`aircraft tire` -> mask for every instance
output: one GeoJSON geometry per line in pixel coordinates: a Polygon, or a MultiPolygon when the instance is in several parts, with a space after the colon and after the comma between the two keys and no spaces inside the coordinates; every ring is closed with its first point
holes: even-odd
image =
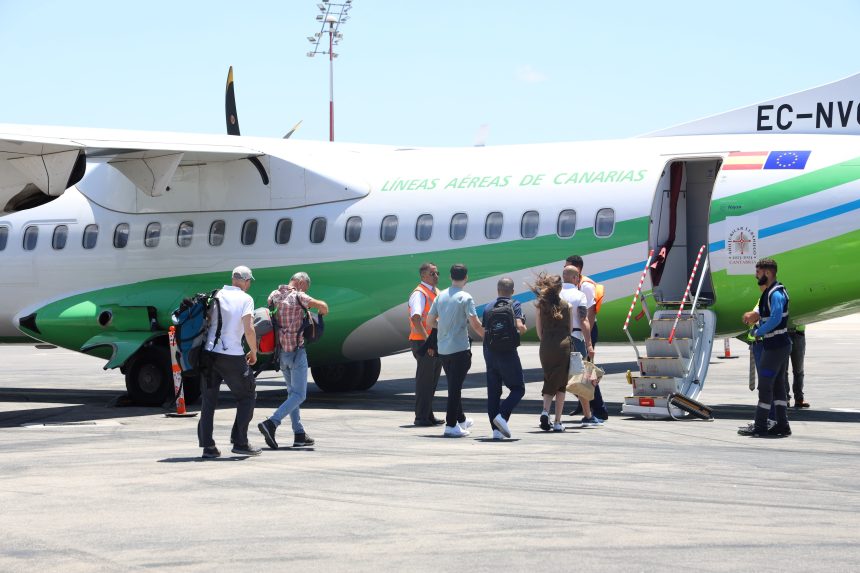
{"type": "Polygon", "coordinates": [[[172,397],[173,386],[168,352],[166,348],[159,346],[144,347],[133,356],[126,370],[125,377],[127,390],[130,398],[136,405],[151,406],[161,406],[172,397]]]}
{"type": "Polygon", "coordinates": [[[367,390],[374,386],[378,379],[381,371],[381,361],[378,357],[374,359],[366,360],[363,363],[364,366],[362,375],[358,383],[354,389],[361,391],[367,390]]]}
{"type": "Polygon", "coordinates": [[[364,361],[350,362],[320,366],[311,367],[311,373],[316,384],[319,388],[325,392],[348,392],[356,389],[361,382],[364,370],[364,361]]]}

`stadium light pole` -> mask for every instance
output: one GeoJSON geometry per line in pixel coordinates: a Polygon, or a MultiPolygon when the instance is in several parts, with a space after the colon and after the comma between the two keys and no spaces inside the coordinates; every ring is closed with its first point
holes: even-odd
{"type": "Polygon", "coordinates": [[[329,80],[330,88],[329,92],[330,141],[334,142],[334,115],[333,62],[337,55],[333,50],[334,46],[338,45],[343,36],[339,29],[349,18],[348,13],[352,6],[352,0],[344,0],[340,2],[333,2],[329,0],[323,0],[317,6],[320,12],[316,17],[317,22],[321,22],[320,31],[307,38],[314,47],[313,51],[307,53],[307,57],[313,57],[318,54],[329,55],[329,80]],[[327,51],[322,40],[326,33],[328,35],[329,45],[327,51]]]}

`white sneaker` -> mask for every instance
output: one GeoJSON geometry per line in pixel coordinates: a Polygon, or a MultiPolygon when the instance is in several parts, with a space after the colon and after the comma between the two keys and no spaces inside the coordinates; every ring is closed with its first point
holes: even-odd
{"type": "Polygon", "coordinates": [[[502,434],[507,438],[511,438],[511,433],[508,425],[506,420],[499,413],[493,420],[493,424],[498,430],[502,434]]]}
{"type": "Polygon", "coordinates": [[[498,430],[493,430],[492,439],[496,441],[500,441],[504,439],[506,437],[498,430]]]}
{"type": "Polygon", "coordinates": [[[556,432],[564,432],[565,430],[564,426],[559,422],[555,422],[553,426],[553,431],[556,432]]]}
{"type": "Polygon", "coordinates": [[[464,422],[460,423],[458,423],[459,426],[462,430],[467,431],[472,427],[474,422],[471,418],[466,418],[464,422]]]}
{"type": "Polygon", "coordinates": [[[468,436],[470,432],[464,429],[458,424],[452,426],[446,426],[443,436],[447,437],[453,437],[458,438],[468,436]]]}

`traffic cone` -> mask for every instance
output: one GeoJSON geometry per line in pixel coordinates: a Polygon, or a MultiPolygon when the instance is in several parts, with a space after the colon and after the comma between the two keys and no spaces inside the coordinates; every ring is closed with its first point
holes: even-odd
{"type": "Polygon", "coordinates": [[[724,359],[732,359],[739,358],[736,356],[732,356],[730,346],[730,339],[725,337],[724,342],[724,355],[717,358],[724,359]]]}

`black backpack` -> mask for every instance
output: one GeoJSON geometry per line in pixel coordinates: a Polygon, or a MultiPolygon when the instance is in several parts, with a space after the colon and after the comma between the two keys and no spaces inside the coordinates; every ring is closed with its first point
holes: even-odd
{"type": "Polygon", "coordinates": [[[516,321],[512,302],[508,299],[497,300],[491,309],[486,309],[484,314],[485,334],[484,343],[493,351],[512,351],[520,345],[519,334],[516,327],[516,321]]]}
{"type": "MultiPolygon", "coordinates": [[[[297,297],[297,301],[303,312],[302,326],[299,332],[302,336],[306,345],[317,341],[322,337],[324,330],[324,321],[322,316],[317,313],[312,313],[302,304],[301,299],[297,297]]],[[[297,341],[299,337],[297,333],[297,341]]]]}

